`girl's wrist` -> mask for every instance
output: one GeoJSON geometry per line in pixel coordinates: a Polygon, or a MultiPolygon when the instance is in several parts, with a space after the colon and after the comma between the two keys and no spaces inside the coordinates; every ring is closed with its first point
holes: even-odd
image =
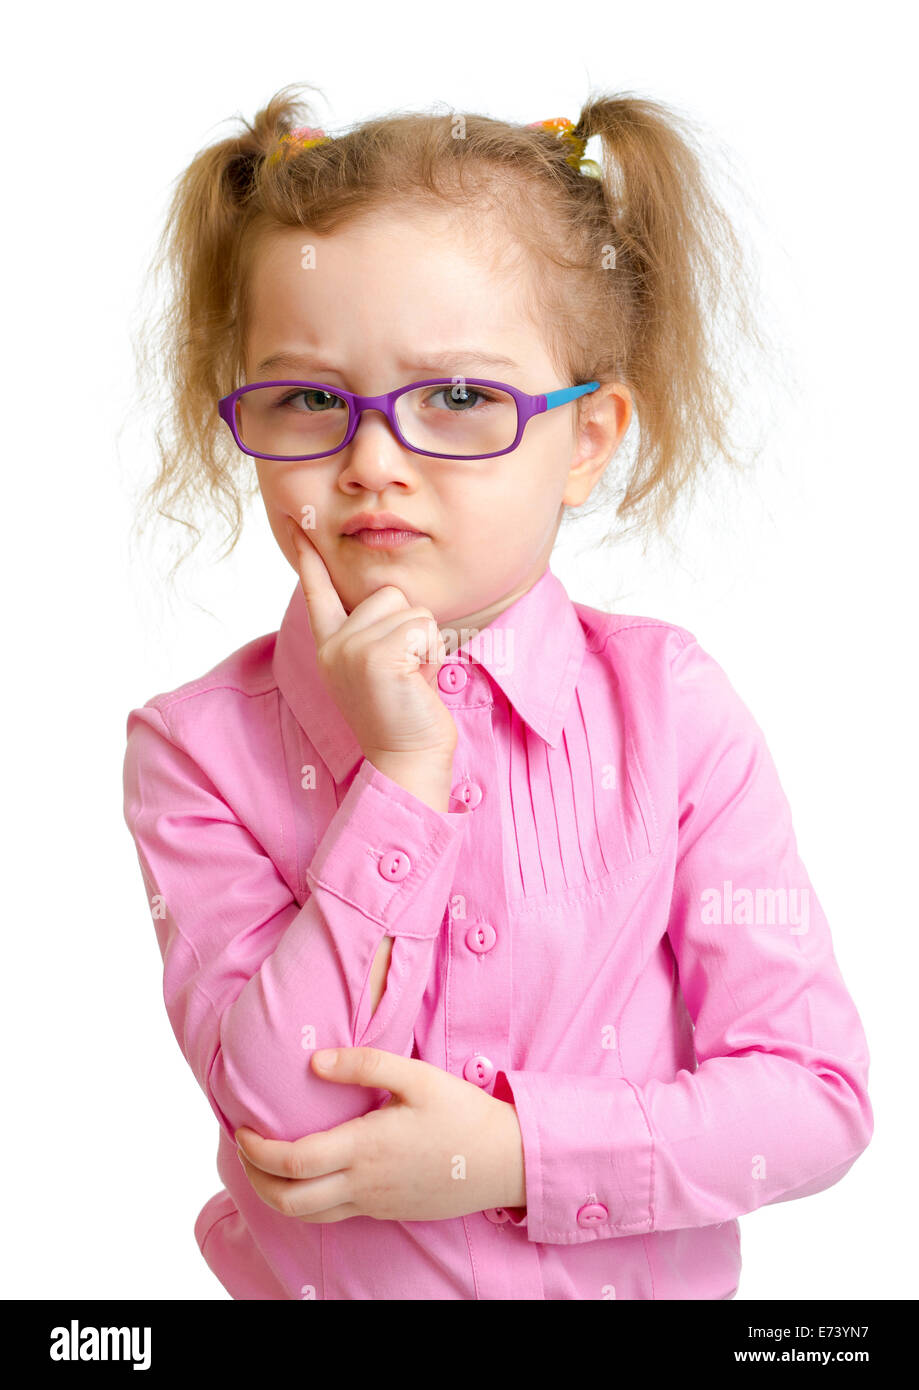
{"type": "Polygon", "coordinates": [[[500,1188],[496,1205],[513,1210],[521,1216],[526,1209],[525,1157],[521,1130],[515,1104],[491,1097],[501,1109],[495,1111],[497,1136],[495,1142],[496,1170],[499,1175],[500,1188]]]}
{"type": "Polygon", "coordinates": [[[453,776],[453,753],[398,753],[371,750],[364,755],[380,772],[440,812],[448,812],[453,776]]]}

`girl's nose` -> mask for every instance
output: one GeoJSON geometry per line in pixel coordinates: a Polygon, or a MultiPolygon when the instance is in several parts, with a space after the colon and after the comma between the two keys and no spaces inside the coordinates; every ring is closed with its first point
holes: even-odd
{"type": "Polygon", "coordinates": [[[416,459],[421,458],[402,446],[384,412],[367,408],[360,417],[353,438],[341,455],[347,460],[342,469],[342,475],[351,475],[369,487],[379,490],[389,478],[404,479],[415,475],[417,471],[416,459]]]}

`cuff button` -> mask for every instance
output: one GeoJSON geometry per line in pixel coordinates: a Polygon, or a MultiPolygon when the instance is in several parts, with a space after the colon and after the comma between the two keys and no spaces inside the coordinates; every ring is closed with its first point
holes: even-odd
{"type": "Polygon", "coordinates": [[[411,869],[411,862],[408,855],[401,851],[395,850],[383,855],[379,861],[378,868],[381,875],[388,880],[394,882],[404,879],[411,869]]]}
{"type": "Polygon", "coordinates": [[[577,1214],[577,1223],[580,1227],[587,1228],[593,1227],[603,1223],[608,1219],[608,1209],[601,1203],[590,1203],[580,1208],[577,1214]]]}

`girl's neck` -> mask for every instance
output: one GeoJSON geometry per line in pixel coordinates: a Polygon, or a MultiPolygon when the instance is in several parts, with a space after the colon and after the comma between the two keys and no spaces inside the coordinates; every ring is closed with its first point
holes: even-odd
{"type": "Polygon", "coordinates": [[[480,630],[486,627],[502,612],[531,588],[537,580],[530,576],[525,582],[490,605],[467,615],[439,623],[439,627],[448,655],[453,654],[459,645],[467,641],[480,630]]]}

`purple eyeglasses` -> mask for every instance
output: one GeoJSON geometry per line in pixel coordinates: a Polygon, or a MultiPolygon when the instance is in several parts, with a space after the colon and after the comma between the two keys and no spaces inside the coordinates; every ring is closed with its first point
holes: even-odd
{"type": "MultiPolygon", "coordinates": [[[[327,457],[346,447],[353,438],[364,410],[378,410],[385,415],[395,436],[402,446],[413,452],[431,457],[474,459],[497,457],[517,449],[529,419],[598,389],[600,383],[592,382],[533,396],[503,382],[456,376],[418,381],[378,396],[361,396],[327,384],[300,380],[256,382],[241,387],[218,400],[219,415],[229,427],[239,449],[253,457],[281,461],[293,461],[327,457]],[[516,407],[516,424],[513,441],[505,447],[474,453],[450,453],[413,444],[405,436],[397,416],[397,401],[408,393],[425,387],[437,386],[486,387],[505,394],[516,407]],[[280,414],[294,396],[303,391],[316,391],[347,405],[348,421],[344,436],[332,447],[309,453],[279,453],[265,452],[246,443],[240,436],[237,405],[242,397],[253,391],[264,391],[261,421],[246,427],[250,440],[260,432],[259,443],[278,436],[287,427],[280,414]],[[267,388],[299,388],[282,396],[268,397],[267,388]]],[[[306,414],[315,421],[325,412],[296,412],[302,423],[306,414]]],[[[463,418],[463,412],[439,412],[453,415],[454,419],[463,418]]],[[[497,402],[493,397],[491,403],[507,408],[510,402],[497,402]]],[[[502,430],[502,439],[510,433],[509,427],[502,430]]]]}

